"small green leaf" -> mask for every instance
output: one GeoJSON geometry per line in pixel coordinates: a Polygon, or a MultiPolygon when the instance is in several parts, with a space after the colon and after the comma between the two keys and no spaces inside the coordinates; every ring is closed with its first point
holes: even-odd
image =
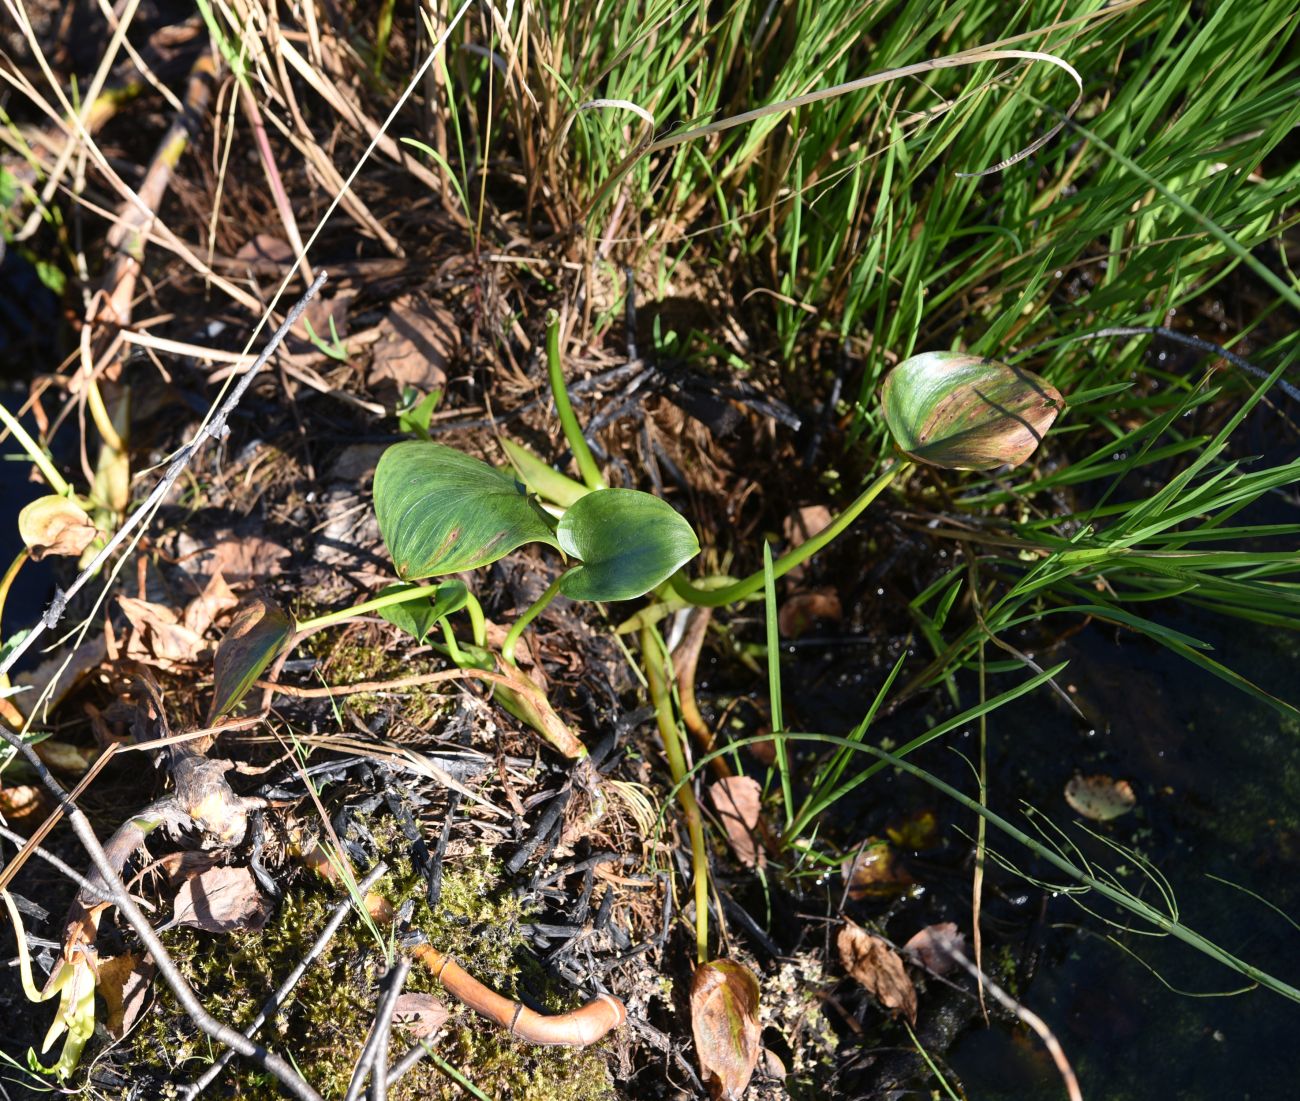
{"type": "Polygon", "coordinates": [[[428,441],[431,419],[442,397],[442,389],[434,389],[429,394],[422,397],[416,388],[408,386],[403,389],[402,400],[396,411],[399,428],[402,432],[415,435],[428,441]]]}
{"type": "MultiPolygon", "coordinates": [[[[449,615],[463,608],[468,601],[468,588],[462,581],[448,580],[440,585],[435,596],[392,605],[379,609],[378,615],[423,643],[439,618],[449,615]]],[[[398,583],[384,588],[377,596],[381,597],[420,587],[413,584],[398,583]]]]}
{"type": "Polygon", "coordinates": [[[899,450],[917,461],[942,468],[984,470],[1006,465],[1017,466],[1030,457],[1066,403],[1058,391],[1036,374],[989,360],[953,352],[931,352],[913,356],[899,364],[886,378],[881,391],[882,414],[899,450]]]}
{"type": "Polygon", "coordinates": [[[280,608],[265,598],[257,597],[239,612],[217,648],[214,664],[214,690],[212,714],[214,718],[228,713],[242,700],[256,679],[280,652],[293,631],[293,621],[280,608]]]}
{"type": "Polygon", "coordinates": [[[401,579],[410,581],[477,568],[495,561],[521,545],[535,541],[558,547],[546,514],[511,476],[444,445],[423,441],[409,441],[391,446],[382,456],[375,475],[374,498],[378,525],[401,579]]]}
{"type": "Polygon", "coordinates": [[[582,562],[565,575],[559,587],[571,599],[595,601],[617,601],[639,597],[661,583],[699,552],[699,544],[690,525],[667,503],[647,493],[623,489],[601,489],[583,496],[563,514],[556,532],[561,550],[582,562]]]}

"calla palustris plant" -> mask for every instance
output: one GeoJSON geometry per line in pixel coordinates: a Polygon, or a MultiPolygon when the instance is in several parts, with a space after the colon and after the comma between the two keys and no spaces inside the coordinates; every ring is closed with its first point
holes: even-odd
{"type": "Polygon", "coordinates": [[[902,453],[919,462],[946,469],[983,470],[1020,465],[1033,453],[1066,403],[1058,391],[1038,375],[990,360],[955,352],[928,352],[905,359],[886,378],[881,391],[882,414],[893,438],[902,453]]]}
{"type": "Polygon", "coordinates": [[[394,445],[383,454],[375,474],[374,495],[378,526],[401,578],[412,581],[489,565],[523,544],[540,541],[578,560],[558,581],[558,590],[578,600],[615,601],[635,598],[658,586],[700,550],[693,530],[671,506],[649,494],[627,489],[600,489],[587,494],[570,506],[557,525],[512,476],[451,448],[436,443],[413,441],[394,445]]]}

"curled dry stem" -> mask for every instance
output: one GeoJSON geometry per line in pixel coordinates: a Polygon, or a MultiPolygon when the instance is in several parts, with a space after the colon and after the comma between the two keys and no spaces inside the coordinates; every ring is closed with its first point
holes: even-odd
{"type": "MultiPolygon", "coordinates": [[[[583,1047],[594,1043],[625,1023],[627,1016],[625,1005],[617,997],[603,993],[577,1009],[563,1014],[544,1015],[493,991],[469,974],[453,959],[427,944],[414,946],[411,955],[434,975],[448,992],[476,1013],[508,1030],[510,1034],[537,1045],[583,1047]]],[[[398,918],[395,909],[385,897],[375,892],[366,892],[364,899],[365,908],[377,925],[390,925],[398,918]]],[[[324,877],[334,879],[338,874],[326,854],[317,846],[303,857],[306,863],[324,877]]]]}

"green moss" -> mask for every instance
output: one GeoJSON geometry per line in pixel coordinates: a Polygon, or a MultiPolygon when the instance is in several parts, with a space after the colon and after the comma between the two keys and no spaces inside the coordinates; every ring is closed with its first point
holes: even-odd
{"type": "MultiPolygon", "coordinates": [[[[436,671],[443,664],[429,656],[410,658],[405,651],[415,647],[415,641],[403,635],[403,644],[395,650],[385,649],[386,635],[375,634],[385,628],[353,630],[337,629],[318,632],[303,643],[304,652],[321,660],[320,672],[327,684],[339,686],[370,681],[384,681],[436,671]]],[[[347,697],[348,705],[362,718],[399,710],[403,721],[424,729],[446,710],[445,684],[403,689],[396,707],[392,695],[357,694],[347,697]]]]}
{"type": "MultiPolygon", "coordinates": [[[[260,1031],[261,1040],[292,1060],[325,1098],[342,1096],[373,1018],[384,952],[370,926],[353,916],[338,930],[324,954],[307,971],[281,1013],[260,1031]]],[[[183,928],[163,934],[166,945],[213,1015],[242,1029],[253,1017],[267,995],[306,954],[339,898],[337,888],[305,872],[285,895],[271,922],[260,932],[216,935],[183,928]]],[[[523,941],[518,928],[526,913],[511,893],[498,887],[498,866],[482,851],[445,870],[441,902],[435,912],[424,901],[425,882],[413,873],[410,863],[395,844],[387,859],[393,869],[376,887],[397,907],[415,899],[411,926],[476,977],[506,995],[514,996],[523,941]]],[[[447,998],[431,974],[417,966],[411,972],[405,989],[442,995],[453,1017],[434,1043],[438,1055],[491,1098],[537,1101],[601,1101],[615,1096],[601,1051],[535,1047],[521,1042],[447,998]]],[[[149,1069],[180,1082],[199,1076],[215,1053],[209,1041],[179,1012],[170,992],[160,986],[155,1007],[132,1036],[130,1058],[133,1074],[149,1069]]],[[[466,1092],[428,1058],[389,1090],[394,1101],[421,1098],[465,1098],[466,1092]]],[[[240,1098],[280,1097],[277,1085],[237,1060],[225,1080],[237,1079],[240,1098]]],[[[571,993],[553,987],[538,968],[528,982],[553,1009],[570,1008],[571,993]]],[[[413,1042],[395,1028],[389,1059],[395,1062],[413,1042]]],[[[395,838],[390,819],[370,824],[383,847],[395,838]]]]}

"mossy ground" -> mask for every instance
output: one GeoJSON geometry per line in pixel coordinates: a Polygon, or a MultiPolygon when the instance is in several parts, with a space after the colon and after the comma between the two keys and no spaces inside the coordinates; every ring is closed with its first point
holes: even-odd
{"type": "MultiPolygon", "coordinates": [[[[498,886],[497,867],[486,852],[479,852],[446,869],[437,909],[427,906],[424,879],[413,873],[408,859],[392,852],[383,855],[394,869],[375,887],[399,909],[413,903],[407,933],[418,933],[492,988],[513,997],[525,971],[530,994],[552,1009],[571,1008],[570,995],[549,983],[539,967],[529,967],[519,926],[526,913],[518,899],[498,886]]],[[[344,922],[320,958],[306,972],[279,1015],[261,1031],[262,1040],[294,1061],[310,1083],[326,1098],[343,1096],[374,1015],[385,955],[392,945],[392,930],[376,930],[354,915],[344,922]]],[[[262,931],[220,935],[181,928],[165,934],[166,946],[215,1017],[241,1028],[251,1020],[263,1000],[308,951],[340,897],[336,887],[305,871],[286,892],[271,921],[262,931]]],[[[443,996],[453,1016],[432,1043],[439,1059],[459,1071],[489,1098],[537,1101],[602,1101],[616,1096],[602,1050],[538,1047],[519,1041],[445,997],[438,981],[416,965],[404,989],[443,996]]],[[[127,1044],[135,1073],[149,1069],[175,1085],[199,1076],[212,1058],[212,1047],[177,1007],[169,992],[160,988],[156,1003],[127,1044]]],[[[428,1058],[389,1089],[393,1099],[466,1097],[466,1091],[428,1058]]],[[[280,1097],[279,1087],[265,1075],[236,1061],[224,1080],[242,1098],[280,1097]]],[[[408,1050],[412,1040],[395,1027],[389,1055],[390,1064],[408,1050]]],[[[375,826],[382,843],[392,844],[394,831],[375,826]]]]}

